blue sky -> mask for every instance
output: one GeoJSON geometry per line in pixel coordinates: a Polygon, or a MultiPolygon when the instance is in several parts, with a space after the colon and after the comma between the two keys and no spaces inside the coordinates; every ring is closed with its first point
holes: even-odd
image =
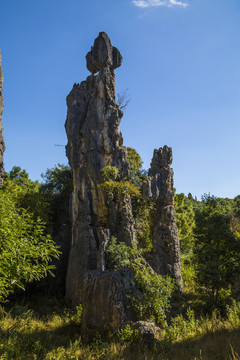
{"type": "Polygon", "coordinates": [[[65,145],[67,141],[64,128],[66,116],[66,97],[75,82],[82,82],[89,74],[85,65],[85,56],[100,31],[107,32],[112,42],[123,54],[123,64],[116,72],[116,92],[127,89],[131,100],[125,112],[121,125],[125,145],[136,148],[144,161],[144,167],[148,169],[154,149],[166,145],[173,147],[175,184],[177,192],[191,193],[199,198],[204,193],[209,193],[222,197],[234,197],[240,193],[240,169],[239,165],[240,151],[240,0],[59,0],[0,0],[0,42],[4,79],[4,104],[3,123],[6,146],[5,165],[7,172],[16,164],[28,171],[32,179],[41,179],[39,174],[59,163],[67,163],[64,147],[54,144],[65,145]]]}

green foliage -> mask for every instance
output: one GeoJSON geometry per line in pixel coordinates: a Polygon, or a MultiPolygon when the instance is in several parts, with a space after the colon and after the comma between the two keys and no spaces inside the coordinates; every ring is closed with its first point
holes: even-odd
{"type": "Polygon", "coordinates": [[[133,342],[139,339],[139,330],[131,328],[130,324],[127,324],[126,326],[121,329],[117,331],[113,334],[113,339],[121,343],[132,342],[133,342]]]}
{"type": "Polygon", "coordinates": [[[129,181],[113,181],[109,180],[111,181],[106,181],[98,186],[106,193],[109,202],[113,200],[118,201],[122,201],[122,200],[126,195],[130,195],[132,197],[131,198],[140,196],[141,194],[137,186],[131,182],[129,181]]]}
{"type": "Polygon", "coordinates": [[[150,215],[153,205],[148,203],[142,196],[140,187],[139,182],[135,181],[140,171],[140,167],[142,163],[139,155],[131,149],[128,154],[132,154],[133,159],[140,159],[137,163],[137,165],[132,165],[135,170],[131,173],[136,173],[131,180],[120,180],[119,171],[116,167],[108,166],[102,169],[101,172],[104,182],[99,185],[99,186],[105,193],[109,203],[113,201],[120,204],[125,196],[130,196],[132,205],[133,214],[135,222],[136,233],[137,233],[138,244],[141,248],[145,248],[146,251],[150,251],[152,246],[151,235],[151,224],[150,215]]]}
{"type": "Polygon", "coordinates": [[[41,184],[41,190],[43,193],[52,194],[60,194],[64,195],[65,193],[69,194],[72,190],[72,180],[71,169],[69,165],[59,164],[53,168],[49,169],[46,170],[45,174],[41,175],[45,182],[41,184]]]}
{"type": "Polygon", "coordinates": [[[16,287],[24,288],[25,283],[45,277],[47,273],[51,273],[53,266],[49,265],[53,257],[57,258],[59,253],[50,236],[45,234],[45,226],[39,217],[35,220],[32,214],[28,213],[26,209],[20,209],[13,194],[5,189],[0,189],[0,246],[1,250],[0,259],[0,300],[2,301],[6,299],[9,293],[13,292],[16,287]]]}
{"type": "Polygon", "coordinates": [[[33,181],[29,179],[29,176],[26,170],[22,170],[19,166],[14,166],[10,172],[5,174],[5,180],[3,186],[3,187],[7,187],[12,182],[16,185],[20,186],[24,192],[34,191],[38,190],[39,186],[39,184],[37,181],[33,181]]]}
{"type": "Polygon", "coordinates": [[[142,251],[132,249],[121,242],[117,243],[114,237],[106,251],[109,267],[117,270],[128,267],[133,270],[135,284],[137,291],[135,295],[131,298],[133,307],[139,320],[155,320],[159,325],[164,326],[166,319],[166,314],[170,306],[170,299],[174,288],[174,284],[170,277],[161,276],[154,272],[142,255],[142,251]]]}
{"type": "Polygon", "coordinates": [[[192,201],[182,193],[180,194],[176,194],[174,198],[174,202],[176,214],[178,231],[181,247],[181,251],[185,254],[189,253],[192,251],[193,239],[193,231],[195,224],[195,216],[192,201]]]}
{"type": "Polygon", "coordinates": [[[151,215],[153,211],[155,206],[153,202],[149,202],[142,197],[142,195],[138,196],[135,196],[132,200],[133,210],[133,214],[135,222],[135,226],[137,237],[138,243],[138,247],[146,251],[146,252],[150,252],[152,248],[152,232],[151,215]]]}
{"type": "Polygon", "coordinates": [[[183,256],[183,258],[181,270],[184,286],[185,292],[195,292],[197,288],[197,277],[195,268],[193,264],[188,261],[183,261],[185,260],[183,256]]]}
{"type": "Polygon", "coordinates": [[[227,318],[229,322],[230,322],[233,327],[238,327],[240,324],[240,302],[235,300],[233,300],[232,303],[232,305],[227,305],[226,310],[227,308],[227,318]]]}
{"type": "Polygon", "coordinates": [[[111,242],[107,248],[106,251],[107,260],[108,268],[116,270],[129,267],[130,265],[130,260],[131,254],[129,248],[123,243],[122,242],[118,243],[115,237],[111,237],[111,242]]]}
{"type": "Polygon", "coordinates": [[[221,294],[222,297],[225,291],[227,295],[229,287],[240,274],[240,242],[232,230],[230,224],[230,217],[222,212],[221,205],[214,196],[206,196],[203,198],[204,208],[196,213],[195,243],[194,250],[194,260],[196,268],[198,282],[206,291],[211,293],[213,301],[217,302],[221,294]]]}
{"type": "Polygon", "coordinates": [[[239,359],[238,352],[240,355],[239,332],[240,320],[239,311],[240,307],[238,302],[233,303],[228,309],[226,318],[221,317],[219,313],[215,311],[210,315],[200,317],[189,308],[186,313],[172,318],[168,325],[159,334],[154,349],[148,349],[143,346],[136,345],[134,342],[139,336],[127,325],[113,335],[110,342],[104,341],[98,334],[91,344],[84,344],[81,339],[79,328],[79,322],[72,319],[75,311],[62,307],[58,299],[37,298],[32,304],[21,303],[9,311],[0,306],[0,359],[15,360],[23,359],[50,360],[61,360],[72,359],[76,360],[117,359],[130,360],[134,359],[143,360],[156,358],[163,359],[183,360],[190,359],[201,359],[212,360],[212,358],[234,360],[239,359]],[[42,315],[39,311],[39,303],[43,309],[47,308],[49,312],[42,315]],[[50,302],[52,306],[48,307],[50,302]]]}
{"type": "Polygon", "coordinates": [[[116,167],[112,166],[106,166],[101,170],[101,174],[104,181],[104,182],[111,181],[115,181],[119,179],[119,171],[116,167]]]}
{"type": "Polygon", "coordinates": [[[142,164],[143,164],[142,160],[140,156],[135,149],[128,147],[127,150],[127,159],[130,165],[130,178],[133,183],[138,186],[141,186],[145,180],[146,176],[146,172],[143,170],[142,169],[142,164]]]}
{"type": "Polygon", "coordinates": [[[234,204],[233,206],[235,215],[239,218],[240,218],[240,195],[239,195],[235,197],[234,200],[234,204]]]}
{"type": "Polygon", "coordinates": [[[40,193],[40,185],[38,181],[34,181],[30,180],[28,175],[26,171],[15,165],[10,172],[5,174],[5,179],[1,189],[10,194],[15,200],[16,204],[19,208],[23,208],[32,213],[36,220],[39,216],[46,224],[49,220],[50,210],[49,202],[44,195],[40,193]]]}
{"type": "Polygon", "coordinates": [[[152,268],[147,264],[143,257],[140,256],[133,261],[132,262],[132,267],[134,274],[134,278],[136,287],[139,291],[132,299],[132,304],[135,311],[137,315],[139,320],[154,320],[156,324],[162,327],[166,324],[166,320],[167,312],[170,307],[170,301],[175,285],[171,278],[167,276],[162,276],[154,272],[152,268]]]}
{"type": "Polygon", "coordinates": [[[186,317],[185,317],[181,314],[173,318],[169,327],[166,328],[166,335],[164,336],[170,340],[178,340],[182,338],[186,338],[196,334],[197,333],[200,326],[200,324],[199,320],[195,318],[195,316],[194,311],[190,308],[187,309],[186,317]]]}
{"type": "Polygon", "coordinates": [[[48,220],[48,228],[51,233],[58,231],[61,224],[70,224],[69,213],[69,202],[73,187],[71,168],[67,165],[59,164],[53,168],[46,170],[45,174],[41,175],[43,179],[43,183],[40,184],[39,193],[45,200],[48,204],[49,208],[48,220]]]}

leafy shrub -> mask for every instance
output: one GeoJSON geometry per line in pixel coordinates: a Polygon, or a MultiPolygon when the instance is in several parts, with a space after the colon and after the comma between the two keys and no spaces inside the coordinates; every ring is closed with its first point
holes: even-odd
{"type": "Polygon", "coordinates": [[[135,310],[139,320],[155,320],[156,324],[162,326],[166,325],[166,318],[167,312],[170,307],[170,299],[172,295],[175,285],[173,281],[170,277],[166,276],[162,276],[154,272],[152,268],[148,265],[144,259],[140,256],[131,263],[132,268],[134,273],[134,277],[136,288],[138,289],[138,293],[132,298],[132,302],[134,310],[135,310]]]}
{"type": "Polygon", "coordinates": [[[108,267],[112,269],[117,270],[124,268],[126,268],[130,266],[130,249],[123,243],[122,242],[118,243],[115,237],[113,237],[112,236],[110,245],[108,246],[106,250],[107,260],[108,267]]]}
{"type": "Polygon", "coordinates": [[[139,330],[137,329],[132,329],[130,325],[128,323],[125,327],[117,331],[113,334],[113,339],[121,343],[130,342],[131,342],[135,341],[139,339],[139,330]]]}
{"type": "Polygon", "coordinates": [[[106,252],[108,257],[109,267],[118,270],[127,267],[133,270],[134,276],[135,286],[137,290],[134,296],[131,298],[133,307],[139,320],[155,320],[157,324],[164,326],[166,319],[166,314],[170,306],[170,299],[175,286],[171,278],[170,277],[158,275],[150,266],[146,261],[141,254],[141,250],[135,250],[127,246],[123,242],[118,243],[114,237],[106,252]]]}
{"type": "Polygon", "coordinates": [[[16,197],[11,192],[0,189],[0,246],[1,250],[0,257],[0,301],[5,300],[9,293],[13,292],[16,287],[23,288],[25,283],[40,279],[46,276],[54,267],[49,264],[53,258],[57,258],[60,254],[50,236],[45,234],[45,227],[43,222],[38,218],[35,220],[32,214],[28,213],[26,209],[19,209],[16,203],[16,197]]]}
{"type": "Polygon", "coordinates": [[[116,167],[112,166],[106,166],[101,170],[101,174],[104,181],[116,181],[119,177],[119,171],[116,167]]]}

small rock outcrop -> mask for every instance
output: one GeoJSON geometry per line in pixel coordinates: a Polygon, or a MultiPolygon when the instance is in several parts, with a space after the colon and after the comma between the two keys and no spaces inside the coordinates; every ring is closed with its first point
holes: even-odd
{"type": "Polygon", "coordinates": [[[155,209],[152,222],[153,230],[153,235],[152,239],[153,243],[153,268],[158,274],[169,275],[173,278],[176,279],[181,289],[183,289],[183,283],[181,273],[181,267],[180,248],[174,204],[173,171],[170,166],[172,163],[172,149],[165,145],[163,148],[155,149],[154,152],[150,168],[148,172],[148,177],[147,181],[144,185],[143,193],[145,198],[154,202],[155,202],[155,209]]]}
{"type": "Polygon", "coordinates": [[[0,186],[2,185],[4,174],[4,163],[3,154],[5,150],[5,145],[3,135],[2,133],[3,129],[2,124],[2,120],[3,106],[4,108],[3,101],[3,97],[2,93],[3,89],[3,76],[1,62],[1,52],[0,54],[0,186]]]}
{"type": "MultiPolygon", "coordinates": [[[[65,125],[68,141],[66,152],[72,170],[73,180],[73,191],[70,203],[72,224],[72,238],[66,282],[66,298],[73,304],[83,303],[82,330],[86,338],[90,338],[98,331],[108,332],[118,329],[128,321],[135,321],[130,302],[131,295],[134,290],[133,274],[127,269],[115,271],[107,267],[106,250],[112,236],[116,237],[118,242],[122,242],[131,247],[135,247],[136,241],[135,221],[133,216],[131,198],[129,194],[125,193],[120,202],[113,198],[109,200],[100,185],[103,181],[101,171],[105,166],[113,166],[118,169],[121,180],[129,179],[130,171],[130,165],[127,160],[127,149],[123,145],[123,139],[119,127],[123,113],[115,101],[115,77],[114,70],[122,64],[122,57],[118,49],[112,46],[109,38],[106,33],[101,32],[86,57],[88,70],[92,73],[87,79],[80,84],[74,84],[73,88],[67,98],[68,113],[65,125]]],[[[156,210],[153,221],[153,257],[155,270],[160,274],[168,274],[181,283],[181,267],[175,214],[173,204],[173,173],[170,167],[172,157],[171,148],[165,147],[163,149],[155,150],[148,179],[144,189],[145,197],[156,203],[156,210]]]]}
{"type": "Polygon", "coordinates": [[[157,327],[153,322],[145,321],[139,321],[135,322],[131,322],[129,323],[132,329],[137,330],[139,334],[139,339],[140,345],[144,345],[150,348],[154,346],[154,343],[155,345],[157,341],[156,337],[160,335],[160,328],[157,327]]]}
{"type": "Polygon", "coordinates": [[[101,330],[101,333],[107,337],[109,333],[124,326],[128,320],[134,318],[134,314],[131,308],[131,302],[130,298],[134,295],[134,280],[133,273],[127,269],[123,269],[118,271],[107,270],[105,271],[90,271],[86,272],[83,278],[82,291],[83,295],[82,300],[83,309],[82,324],[82,332],[86,340],[90,340],[96,335],[96,329],[101,330]]]}

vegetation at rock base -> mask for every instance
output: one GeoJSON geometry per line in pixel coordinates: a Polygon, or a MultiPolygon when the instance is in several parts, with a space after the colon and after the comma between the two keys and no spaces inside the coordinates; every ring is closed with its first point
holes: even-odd
{"type": "Polygon", "coordinates": [[[65,307],[61,300],[55,297],[42,297],[33,299],[27,304],[23,302],[0,309],[1,342],[0,347],[0,359],[45,360],[68,360],[72,359],[79,360],[99,359],[130,360],[136,359],[183,360],[187,359],[196,360],[209,360],[216,359],[235,360],[239,359],[240,349],[239,337],[240,329],[240,304],[235,302],[229,307],[224,319],[216,310],[208,316],[198,317],[189,309],[186,316],[180,315],[174,318],[169,326],[159,334],[158,341],[154,347],[149,349],[140,344],[136,334],[128,327],[113,336],[111,341],[106,341],[98,335],[91,344],[84,344],[80,335],[81,308],[70,309],[65,307]]]}
{"type": "Polygon", "coordinates": [[[174,288],[174,284],[170,277],[166,277],[156,274],[149,264],[146,261],[140,251],[130,248],[121,242],[117,243],[115,238],[113,238],[107,250],[108,263],[110,267],[116,270],[123,268],[130,268],[133,272],[135,285],[137,292],[131,299],[133,308],[139,320],[152,320],[158,325],[162,327],[167,325],[166,320],[167,312],[170,307],[170,299],[174,288]]]}
{"type": "Polygon", "coordinates": [[[39,216],[35,216],[25,208],[21,207],[22,202],[26,201],[27,187],[29,187],[29,192],[33,194],[37,193],[38,184],[30,181],[26,173],[18,168],[14,168],[13,172],[20,174],[14,179],[7,180],[5,187],[0,188],[0,246],[1,250],[0,257],[0,301],[4,301],[15,288],[24,288],[25,284],[34,280],[38,280],[46,276],[54,268],[50,263],[52,259],[59,257],[59,252],[50,235],[45,233],[45,225],[39,216]]]}
{"type": "Polygon", "coordinates": [[[141,187],[144,181],[144,173],[141,169],[142,164],[135,152],[130,149],[131,175],[130,179],[120,179],[117,169],[113,167],[104,168],[102,175],[103,179],[102,187],[109,196],[109,202],[113,197],[121,199],[124,193],[130,194],[136,223],[139,249],[132,249],[113,238],[107,250],[108,259],[110,268],[116,269],[130,267],[135,274],[136,285],[139,290],[131,300],[139,319],[154,320],[161,328],[155,345],[148,349],[140,341],[137,333],[127,326],[112,335],[108,342],[98,334],[91,344],[84,344],[80,334],[81,315],[82,309],[80,305],[74,309],[67,308],[63,300],[63,294],[45,296],[41,293],[20,290],[28,281],[37,280],[53,269],[49,259],[57,256],[58,251],[50,238],[61,222],[61,216],[68,208],[68,201],[71,191],[71,172],[68,167],[60,165],[46,171],[42,184],[31,181],[25,171],[16,166],[8,175],[0,191],[0,229],[2,250],[0,263],[1,277],[2,304],[0,310],[0,359],[120,359],[148,359],[207,360],[218,359],[235,360],[240,358],[240,304],[239,300],[240,258],[240,195],[233,199],[224,199],[205,194],[200,201],[190,195],[175,194],[175,207],[182,252],[182,268],[186,291],[182,294],[175,293],[172,298],[173,284],[166,278],[155,275],[148,262],[151,251],[151,230],[149,218],[152,212],[147,201],[141,197],[141,187]],[[14,289],[20,289],[11,295],[14,289]]]}

